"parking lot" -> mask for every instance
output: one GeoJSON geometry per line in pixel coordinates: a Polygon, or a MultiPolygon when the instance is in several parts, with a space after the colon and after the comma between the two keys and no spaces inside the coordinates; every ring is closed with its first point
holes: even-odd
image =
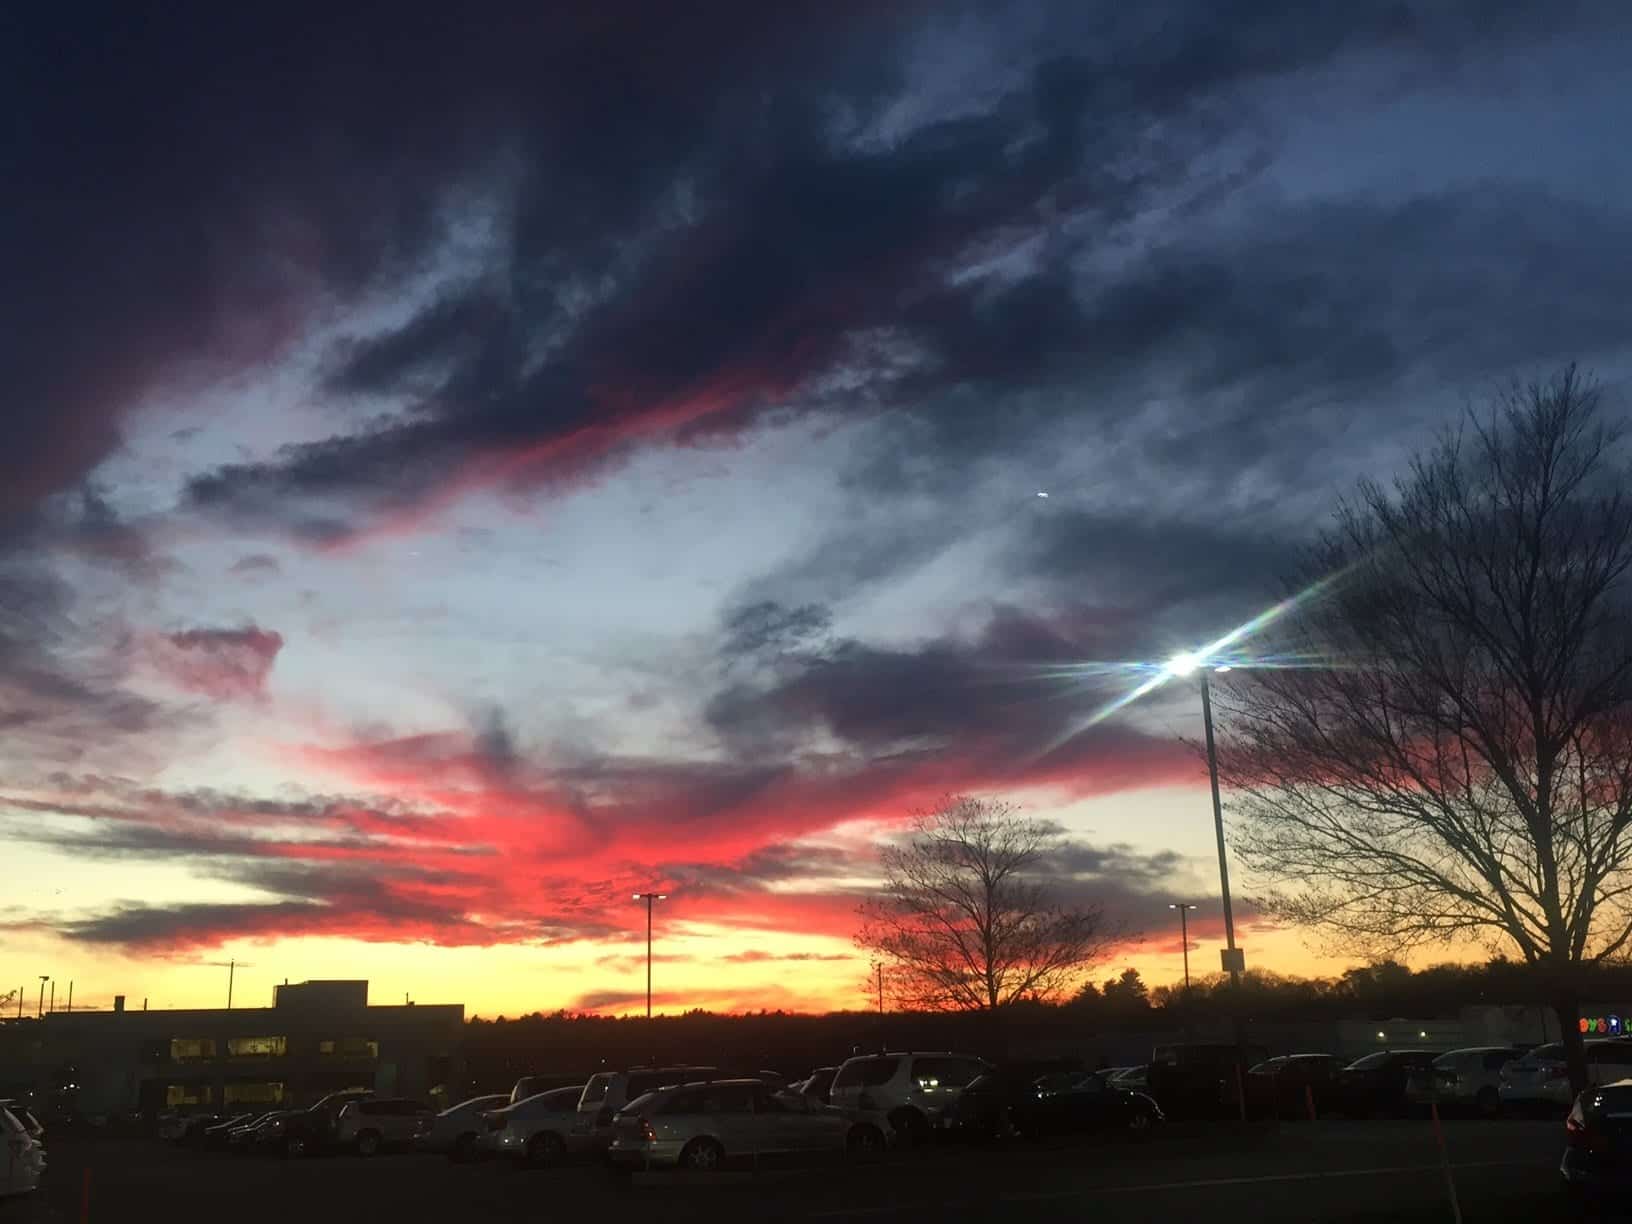
{"type": "MultiPolygon", "coordinates": [[[[745,1169],[710,1175],[641,1174],[621,1186],[595,1165],[534,1172],[493,1165],[458,1166],[434,1156],[334,1157],[295,1161],[181,1149],[153,1140],[52,1140],[48,1183],[36,1195],[0,1210],[4,1220],[46,1224],[127,1219],[138,1204],[143,1218],[218,1219],[225,1213],[238,1224],[410,1219],[517,1221],[580,1211],[676,1220],[781,1219],[810,1221],[1044,1219],[1152,1220],[1202,1217],[1214,1222],[1450,1220],[1446,1187],[1431,1124],[1425,1121],[1241,1126],[1174,1126],[1144,1142],[1061,1142],[975,1150],[953,1147],[892,1154],[876,1163],[745,1169]]],[[[1562,1130],[1555,1121],[1446,1122],[1443,1130],[1466,1222],[1568,1220],[1555,1175],[1562,1130]]]]}

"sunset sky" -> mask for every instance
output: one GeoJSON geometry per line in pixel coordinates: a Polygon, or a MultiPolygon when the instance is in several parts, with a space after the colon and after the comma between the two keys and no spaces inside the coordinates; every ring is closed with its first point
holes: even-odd
{"type": "MultiPolygon", "coordinates": [[[[1288,558],[1360,476],[1389,480],[1433,433],[1506,382],[1579,359],[1625,411],[1632,245],[1624,76],[1632,9],[1617,3],[1236,4],[741,3],[478,6],[482,20],[382,6],[121,6],[73,25],[52,5],[21,11],[0,41],[0,390],[9,437],[0,454],[0,993],[48,974],[81,1005],[216,1006],[238,959],[235,1003],[264,1005],[284,978],[369,977],[374,1001],[464,1002],[471,1013],[644,1009],[644,911],[630,893],[659,886],[657,1006],[815,1009],[865,1005],[866,960],[850,941],[882,839],[947,792],[1002,795],[1066,830],[1052,873],[1063,896],[1096,899],[1132,933],[1096,976],[1135,964],[1155,984],[1180,974],[1170,900],[1195,900],[1192,966],[1218,969],[1218,880],[1194,686],[1172,685],[1085,730],[1090,715],[1138,681],[1115,667],[1062,679],[1063,664],[1155,661],[1227,630],[1274,601],[1288,558]]],[[[1330,973],[1307,934],[1257,923],[1241,877],[1240,934],[1250,967],[1330,973]]]]}

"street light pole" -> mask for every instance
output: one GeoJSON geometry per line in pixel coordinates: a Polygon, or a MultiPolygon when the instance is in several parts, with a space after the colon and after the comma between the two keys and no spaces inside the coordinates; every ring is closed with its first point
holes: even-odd
{"type": "Polygon", "coordinates": [[[1190,976],[1188,964],[1187,912],[1198,908],[1195,904],[1185,903],[1170,903],[1169,908],[1178,911],[1181,923],[1181,948],[1183,956],[1184,976],[1184,985],[1187,996],[1190,988],[1190,976]]]}
{"type": "Polygon", "coordinates": [[[39,975],[40,987],[39,998],[37,1008],[37,1018],[43,1018],[44,1012],[44,1006],[45,988],[46,984],[50,979],[49,975],[39,975]]]}
{"type": "Polygon", "coordinates": [[[646,997],[646,1015],[649,1022],[652,1015],[652,953],[653,931],[653,908],[655,902],[666,899],[666,894],[646,892],[633,894],[633,900],[645,900],[647,912],[646,937],[647,950],[646,997]]]}
{"type": "Polygon", "coordinates": [[[1200,680],[1205,737],[1220,874],[1223,918],[1225,930],[1228,968],[1233,986],[1240,986],[1240,960],[1236,948],[1224,829],[1223,823],[1209,682],[1207,665],[1200,669],[1200,680]]]}

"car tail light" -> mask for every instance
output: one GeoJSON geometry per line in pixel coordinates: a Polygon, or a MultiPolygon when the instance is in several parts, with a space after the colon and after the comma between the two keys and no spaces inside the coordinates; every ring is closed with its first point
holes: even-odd
{"type": "Polygon", "coordinates": [[[1581,1101],[1577,1099],[1566,1118],[1565,1126],[1567,1144],[1574,1148],[1592,1151],[1601,1151],[1607,1147],[1607,1137],[1595,1130],[1591,1127],[1582,1108],[1581,1101]]]}

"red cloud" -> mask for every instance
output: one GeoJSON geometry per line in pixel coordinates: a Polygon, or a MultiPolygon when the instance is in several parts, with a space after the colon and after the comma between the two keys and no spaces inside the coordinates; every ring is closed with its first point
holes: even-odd
{"type": "Polygon", "coordinates": [[[285,640],[278,633],[251,625],[240,628],[201,628],[159,635],[148,642],[146,660],[168,681],[187,691],[221,699],[259,698],[285,640]]]}

